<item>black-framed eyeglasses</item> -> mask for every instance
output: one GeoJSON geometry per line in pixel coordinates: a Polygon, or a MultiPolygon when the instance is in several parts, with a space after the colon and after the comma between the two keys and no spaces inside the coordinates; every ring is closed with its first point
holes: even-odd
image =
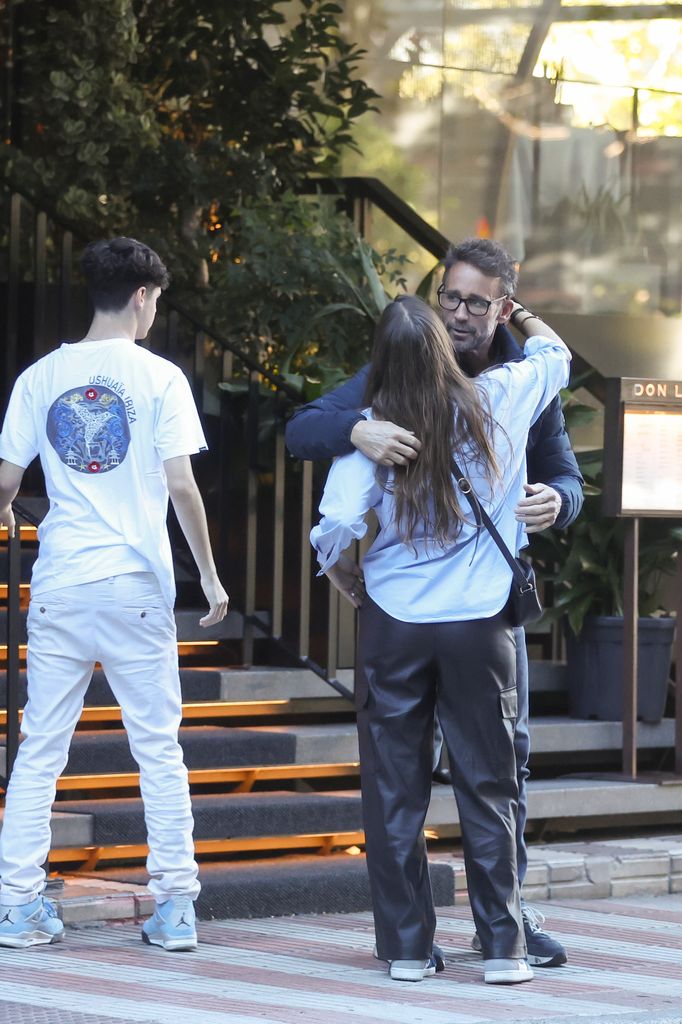
{"type": "Polygon", "coordinates": [[[471,296],[467,298],[462,297],[458,292],[445,290],[442,284],[437,292],[438,302],[441,308],[450,311],[456,311],[463,302],[469,314],[473,316],[482,316],[486,315],[493,304],[508,298],[506,294],[490,300],[477,296],[471,296]]]}

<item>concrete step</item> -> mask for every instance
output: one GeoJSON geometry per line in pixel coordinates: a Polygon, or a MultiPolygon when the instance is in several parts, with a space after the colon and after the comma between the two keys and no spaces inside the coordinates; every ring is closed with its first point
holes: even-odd
{"type": "MultiPolygon", "coordinates": [[[[328,848],[362,842],[361,796],[356,789],[324,793],[268,792],[194,796],[193,803],[196,824],[195,837],[202,853],[231,853],[241,849],[328,848]],[[308,841],[307,837],[330,836],[330,842],[308,841]]],[[[554,832],[597,827],[602,830],[627,822],[630,829],[639,824],[682,824],[682,783],[663,780],[632,782],[611,778],[569,776],[561,779],[529,781],[528,826],[549,826],[554,832]]],[[[84,852],[71,860],[86,860],[87,849],[122,847],[103,851],[107,859],[129,860],[144,857],[145,832],[142,801],[137,798],[96,801],[64,801],[54,806],[52,850],[77,849],[84,852]],[[138,847],[130,853],[121,843],[138,847]]],[[[434,786],[425,826],[433,838],[456,837],[459,833],[459,815],[450,787],[434,786]]]]}
{"type": "MultiPolygon", "coordinates": [[[[588,719],[575,719],[559,716],[535,717],[530,720],[531,750],[534,755],[583,752],[615,751],[622,748],[623,727],[621,722],[607,722],[588,719]]],[[[638,722],[637,739],[639,750],[662,749],[673,746],[675,741],[675,722],[672,717],[656,723],[638,722]]]]}
{"type": "MultiPolygon", "coordinates": [[[[207,777],[196,781],[215,782],[224,780],[210,777],[210,770],[275,766],[348,765],[357,761],[357,742],[355,732],[340,726],[328,725],[297,729],[286,726],[234,727],[205,725],[180,728],[179,741],[183,749],[185,763],[190,772],[207,772],[207,777]]],[[[125,729],[109,729],[103,730],[80,730],[74,735],[63,780],[72,784],[61,788],[97,791],[106,788],[107,778],[112,775],[112,788],[137,786],[137,765],[131,753],[125,729]],[[124,774],[127,778],[119,780],[113,776],[124,774]]],[[[0,775],[4,770],[5,742],[0,739],[0,775]]],[[[326,773],[311,771],[312,776],[326,773]]]]}
{"type": "Polygon", "coordinates": [[[146,886],[147,879],[145,871],[143,881],[139,883],[122,882],[102,877],[91,877],[80,874],[60,877],[64,887],[54,892],[50,889],[46,893],[57,909],[60,918],[66,926],[82,927],[136,921],[153,913],[156,902],[146,886]]]}
{"type": "MultiPolygon", "coordinates": [[[[197,674],[182,686],[183,694],[182,713],[185,726],[190,727],[194,722],[237,723],[244,726],[270,720],[297,721],[323,717],[330,725],[335,717],[350,722],[353,714],[352,703],[331,691],[329,695],[325,692],[313,697],[279,697],[273,700],[223,700],[219,698],[220,678],[218,674],[211,675],[208,669],[190,670],[197,674]]],[[[114,732],[121,732],[122,712],[105,681],[101,680],[99,685],[89,691],[76,733],[76,744],[80,735],[97,726],[105,726],[114,732]]],[[[20,684],[20,709],[25,703],[25,679],[20,684]]],[[[0,705],[0,727],[5,726],[7,714],[4,708],[0,705]]],[[[4,743],[0,735],[0,749],[4,743]]]]}
{"type": "MultiPolygon", "coordinates": [[[[300,699],[335,698],[339,696],[332,687],[312,671],[302,668],[258,667],[248,668],[214,668],[180,669],[184,700],[267,701],[282,699],[300,699]]],[[[560,694],[566,690],[566,667],[563,662],[530,662],[530,694],[560,694]]],[[[111,705],[116,703],[101,671],[96,671],[86,697],[86,705],[111,705]]],[[[182,640],[203,639],[216,639],[207,630],[205,636],[196,629],[199,611],[188,613],[182,612],[183,630],[182,640]]],[[[337,673],[337,680],[352,692],[354,685],[354,669],[340,669],[337,673]]],[[[5,672],[0,670],[0,708],[5,704],[5,672]]],[[[234,621],[226,628],[230,632],[242,628],[235,614],[234,621]]],[[[25,696],[25,673],[22,673],[21,704],[25,696]]]]}
{"type": "MultiPolygon", "coordinates": [[[[306,669],[262,668],[180,668],[180,676],[183,701],[210,701],[253,702],[257,701],[338,699],[338,693],[327,683],[316,674],[306,669]]],[[[85,706],[113,706],[116,701],[102,670],[95,670],[85,698],[85,706]]],[[[337,672],[338,680],[349,689],[353,687],[353,670],[347,669],[337,672]]],[[[0,673],[0,709],[6,705],[6,673],[3,669],[0,673]]],[[[26,697],[26,670],[21,670],[20,675],[20,706],[24,705],[26,697]]]]}
{"type": "MultiPolygon", "coordinates": [[[[354,856],[341,854],[329,856],[302,856],[253,860],[248,863],[219,864],[211,863],[202,864],[200,874],[202,889],[196,904],[197,914],[200,920],[236,918],[256,918],[314,913],[350,913],[372,909],[364,855],[354,856]]],[[[435,905],[448,906],[454,904],[455,888],[455,875],[450,864],[434,862],[429,865],[435,905]]],[[[147,880],[145,869],[128,868],[102,871],[101,878],[134,887],[136,891],[147,880]]]]}
{"type": "MultiPolygon", "coordinates": [[[[193,726],[180,729],[180,738],[189,768],[268,764],[344,763],[359,760],[356,726],[353,722],[325,723],[231,728],[224,726],[193,726]]],[[[622,723],[554,718],[531,720],[531,748],[535,754],[566,754],[578,751],[616,751],[622,748],[622,723]]],[[[134,769],[132,759],[127,752],[127,740],[122,729],[105,732],[81,732],[74,737],[73,768],[71,758],[66,772],[85,771],[86,760],[107,764],[109,770],[128,771],[134,769]]],[[[640,723],[638,731],[639,749],[666,748],[674,744],[674,719],[666,719],[657,725],[640,723]]]]}
{"type": "MultiPolygon", "coordinates": [[[[364,855],[305,856],[299,854],[227,864],[204,863],[199,866],[202,892],[197,903],[198,916],[202,920],[256,917],[273,917],[303,913],[355,912],[371,908],[364,855]]],[[[682,834],[651,836],[642,835],[624,839],[579,841],[529,845],[529,865],[524,892],[528,900],[621,899],[637,894],[656,896],[679,891],[682,884],[682,834]]],[[[467,882],[461,849],[445,850],[432,846],[429,851],[429,868],[436,907],[465,903],[467,882]]],[[[103,912],[109,911],[116,896],[124,897],[126,887],[140,899],[147,876],[144,868],[103,868],[87,879],[67,878],[65,898],[71,888],[77,901],[85,884],[120,887],[120,895],[109,890],[103,912]]],[[[64,919],[67,920],[69,900],[64,898],[64,919]]],[[[463,942],[467,945],[472,932],[466,931],[463,942]]],[[[573,934],[569,949],[578,941],[573,934]]],[[[97,907],[90,907],[90,914],[97,914],[97,907]]],[[[587,949],[591,938],[583,937],[587,949]]]]}
{"type": "MultiPolygon", "coordinates": [[[[354,833],[362,829],[359,791],[345,791],[328,794],[281,791],[224,795],[198,795],[192,798],[196,841],[252,837],[291,836],[314,834],[354,833]]],[[[92,844],[105,847],[123,844],[142,844],[147,840],[142,801],[137,798],[90,801],[63,801],[58,805],[60,813],[83,816],[92,820],[92,844]]]]}
{"type": "MultiPolygon", "coordinates": [[[[183,699],[187,701],[214,701],[222,699],[222,673],[221,669],[203,668],[180,668],[180,676],[183,699]]],[[[85,706],[112,706],[117,703],[103,671],[97,669],[94,673],[86,694],[85,706]]],[[[26,699],[26,670],[21,670],[19,684],[20,707],[23,707],[26,699]]],[[[6,705],[6,671],[1,671],[0,676],[0,709],[6,705]]]]}
{"type": "MultiPolygon", "coordinates": [[[[200,864],[201,894],[196,906],[200,920],[275,917],[306,913],[354,912],[371,909],[364,854],[350,856],[346,853],[324,857],[296,854],[223,864],[207,862],[200,864]]],[[[648,836],[642,834],[628,838],[529,845],[529,865],[524,892],[528,901],[546,900],[625,898],[635,895],[658,896],[679,890],[682,883],[682,834],[648,836]]],[[[51,895],[65,924],[83,925],[137,919],[152,912],[154,902],[146,887],[148,877],[145,868],[108,866],[91,873],[65,874],[63,891],[51,895]]],[[[429,864],[435,904],[441,907],[465,903],[467,882],[461,850],[430,847],[429,864]]],[[[572,952],[577,938],[573,934],[569,947],[572,952]]]]}
{"type": "MultiPolygon", "coordinates": [[[[222,670],[221,681],[221,699],[231,701],[254,701],[258,700],[335,698],[339,695],[328,683],[310,670],[296,668],[254,667],[249,669],[230,668],[222,670]]],[[[337,680],[348,689],[352,690],[354,685],[354,669],[342,669],[337,672],[337,680]]]]}
{"type": "MultiPolygon", "coordinates": [[[[337,696],[332,687],[309,669],[294,667],[254,667],[250,668],[223,668],[220,693],[204,698],[187,695],[187,699],[220,699],[232,701],[273,700],[285,697],[294,699],[337,696]]],[[[176,611],[178,638],[180,642],[236,638],[242,636],[243,618],[240,613],[232,610],[219,626],[203,630],[197,623],[204,613],[203,609],[182,609],[176,611]]],[[[531,661],[529,667],[529,684],[531,694],[560,694],[565,692],[567,687],[565,662],[531,661]]],[[[354,669],[338,669],[337,680],[350,690],[354,688],[354,669]]],[[[95,696],[98,673],[96,673],[85,703],[103,704],[114,703],[110,697],[100,699],[95,696]]],[[[4,672],[0,672],[0,707],[4,702],[4,672]]],[[[0,608],[0,639],[3,635],[6,611],[0,608]]],[[[211,668],[203,671],[214,672],[219,670],[211,668]]]]}
{"type": "MultiPolygon", "coordinates": [[[[287,726],[268,726],[254,727],[194,726],[180,729],[179,738],[188,770],[244,766],[328,762],[329,757],[341,762],[357,759],[355,732],[331,725],[294,728],[287,726]]],[[[121,729],[79,731],[74,737],[65,775],[108,772],[134,772],[137,766],[130,752],[126,732],[121,729]]]]}
{"type": "MultiPolygon", "coordinates": [[[[682,780],[661,776],[650,782],[644,776],[641,781],[631,782],[607,777],[572,775],[548,780],[530,780],[528,784],[528,822],[554,823],[555,828],[562,823],[571,828],[588,825],[592,820],[599,828],[608,828],[626,817],[631,822],[653,820],[658,816],[664,821],[682,823],[682,780]]],[[[460,822],[448,787],[434,786],[426,826],[437,829],[460,822]]]]}
{"type": "MultiPolygon", "coordinates": [[[[356,728],[353,721],[327,722],[316,724],[298,723],[266,726],[188,725],[181,728],[179,736],[188,769],[195,770],[282,765],[353,764],[359,757],[356,728]]],[[[553,717],[548,719],[531,719],[531,747],[533,755],[546,761],[579,752],[594,753],[620,750],[622,746],[622,723],[575,720],[553,717]]],[[[114,773],[136,773],[137,766],[130,752],[125,729],[111,727],[107,729],[81,729],[74,735],[65,776],[104,775],[114,773]]],[[[638,746],[640,750],[665,749],[674,745],[674,719],[665,719],[657,724],[640,723],[638,729],[638,746]]],[[[4,742],[0,738],[0,773],[4,762],[4,742]]]]}

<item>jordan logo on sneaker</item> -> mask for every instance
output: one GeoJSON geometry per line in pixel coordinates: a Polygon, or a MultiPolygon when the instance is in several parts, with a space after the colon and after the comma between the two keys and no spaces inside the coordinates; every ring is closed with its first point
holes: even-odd
{"type": "Polygon", "coordinates": [[[0,925],[8,922],[12,924],[11,917],[11,911],[8,911],[5,916],[1,921],[0,919],[0,925]]]}
{"type": "Polygon", "coordinates": [[[188,927],[191,927],[191,923],[186,921],[184,914],[184,910],[183,913],[177,924],[178,927],[183,924],[188,927]]]}

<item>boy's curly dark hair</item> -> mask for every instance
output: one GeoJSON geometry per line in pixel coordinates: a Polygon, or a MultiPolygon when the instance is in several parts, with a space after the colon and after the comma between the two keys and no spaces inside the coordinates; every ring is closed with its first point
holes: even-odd
{"type": "Polygon", "coordinates": [[[169,281],[168,271],[157,253],[145,244],[127,236],[90,243],[85,249],[81,260],[81,264],[91,299],[96,310],[107,312],[118,312],[126,306],[134,292],[141,286],[167,288],[169,281]]]}

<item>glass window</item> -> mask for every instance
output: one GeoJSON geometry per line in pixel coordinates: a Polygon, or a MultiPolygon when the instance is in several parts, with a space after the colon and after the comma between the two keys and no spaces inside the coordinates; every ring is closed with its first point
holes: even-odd
{"type": "MultiPolygon", "coordinates": [[[[470,234],[489,234],[503,241],[520,262],[522,295],[528,303],[566,316],[680,315],[682,300],[682,194],[678,184],[682,177],[682,0],[651,11],[638,0],[606,0],[594,21],[595,5],[588,0],[567,0],[551,9],[541,0],[346,0],[343,31],[366,47],[365,77],[382,96],[379,115],[366,115],[355,134],[362,153],[344,159],[343,172],[378,177],[453,241],[470,234]]],[[[384,217],[374,219],[375,237],[410,252],[416,261],[409,279],[413,286],[433,262],[384,217]]]]}

